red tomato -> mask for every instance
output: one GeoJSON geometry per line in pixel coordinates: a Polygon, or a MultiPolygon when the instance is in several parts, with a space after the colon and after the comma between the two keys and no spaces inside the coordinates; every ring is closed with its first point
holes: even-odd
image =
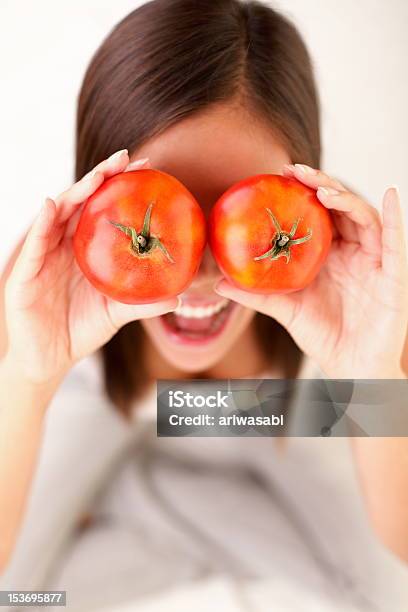
{"type": "Polygon", "coordinates": [[[79,267],[91,283],[104,294],[120,302],[132,304],[152,303],[178,295],[188,287],[197,272],[206,242],[204,215],[199,205],[190,192],[175,178],[165,173],[149,169],[145,169],[118,174],[105,181],[101,186],[86,202],[74,237],[74,251],[79,267]]]}
{"type": "Polygon", "coordinates": [[[209,221],[209,241],[214,256],[223,274],[236,286],[254,293],[286,293],[302,289],[316,277],[329,251],[332,238],[332,230],[330,214],[316,197],[316,192],[292,178],[267,174],[251,177],[236,184],[221,196],[212,210],[209,221]]]}

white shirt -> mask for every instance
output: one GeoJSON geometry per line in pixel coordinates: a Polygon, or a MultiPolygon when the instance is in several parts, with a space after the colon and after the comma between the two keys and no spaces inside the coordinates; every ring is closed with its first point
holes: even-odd
{"type": "MultiPolygon", "coordinates": [[[[369,525],[346,438],[291,438],[283,455],[271,438],[157,438],[156,433],[156,389],[153,385],[135,407],[133,425],[126,424],[103,394],[100,360],[95,354],[73,369],[54,398],[47,417],[44,443],[24,523],[12,562],[0,584],[1,588],[25,589],[45,588],[67,590],[68,611],[110,610],[115,612],[168,610],[281,611],[364,611],[405,612],[408,608],[408,568],[378,542],[369,525]],[[78,519],[89,510],[95,519],[86,530],[78,531],[78,519]]],[[[299,377],[313,378],[322,376],[315,364],[306,360],[299,377]]]]}

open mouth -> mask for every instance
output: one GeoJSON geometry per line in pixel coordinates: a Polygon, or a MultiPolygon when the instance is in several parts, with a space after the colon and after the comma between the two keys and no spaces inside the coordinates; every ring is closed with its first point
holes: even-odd
{"type": "Polygon", "coordinates": [[[167,332],[173,335],[176,339],[194,342],[200,342],[212,339],[220,334],[225,326],[235,306],[234,302],[224,299],[204,306],[200,305],[194,305],[183,303],[173,312],[162,316],[161,319],[167,332]]]}

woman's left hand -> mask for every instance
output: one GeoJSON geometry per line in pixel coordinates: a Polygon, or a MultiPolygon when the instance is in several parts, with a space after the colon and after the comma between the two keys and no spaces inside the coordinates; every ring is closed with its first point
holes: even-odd
{"type": "Polygon", "coordinates": [[[338,181],[317,170],[298,164],[284,167],[284,174],[293,177],[317,191],[317,196],[323,205],[331,211],[334,229],[334,239],[328,258],[316,279],[303,290],[288,294],[259,295],[240,290],[223,279],[216,288],[217,293],[274,318],[286,328],[302,351],[316,361],[327,377],[336,378],[389,378],[404,377],[401,366],[401,360],[408,323],[408,265],[403,218],[397,188],[389,188],[384,195],[382,220],[376,209],[354,193],[350,192],[338,181]]]}

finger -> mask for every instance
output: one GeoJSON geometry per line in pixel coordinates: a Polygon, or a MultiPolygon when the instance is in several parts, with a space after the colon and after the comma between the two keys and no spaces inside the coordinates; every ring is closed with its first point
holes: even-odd
{"type": "MultiPolygon", "coordinates": [[[[67,225],[64,235],[67,238],[72,238],[75,232],[78,225],[79,219],[81,215],[82,209],[77,207],[77,209],[72,215],[69,219],[67,225]]],[[[151,167],[148,158],[133,161],[125,168],[124,172],[127,172],[140,169],[149,168],[151,167]]]]}
{"type": "Polygon", "coordinates": [[[253,294],[235,287],[224,279],[217,283],[214,288],[215,292],[223,297],[230,299],[248,308],[272,317],[288,330],[290,329],[296,317],[298,300],[291,294],[275,294],[271,295],[257,294],[253,294]]]}
{"type": "MultiPolygon", "coordinates": [[[[287,164],[283,166],[283,175],[295,178],[306,185],[316,189],[323,187],[332,188],[341,191],[345,190],[344,186],[336,179],[334,179],[321,171],[303,164],[287,164]]],[[[336,214],[334,210],[332,216],[334,233],[333,238],[337,240],[340,236],[342,240],[352,242],[359,242],[359,236],[358,231],[353,222],[338,213],[336,214]]]]}
{"type": "Polygon", "coordinates": [[[172,312],[179,306],[179,298],[173,298],[171,299],[151,304],[132,305],[124,304],[113,300],[107,299],[107,305],[110,317],[110,318],[116,329],[118,329],[130,322],[135,320],[152,318],[172,312]]]}
{"type": "Polygon", "coordinates": [[[13,278],[19,283],[23,283],[28,282],[36,277],[39,273],[44,263],[48,248],[50,238],[55,225],[56,211],[56,206],[54,201],[47,197],[40,212],[34,221],[28,233],[14,267],[13,278]]]}
{"type": "MultiPolygon", "coordinates": [[[[74,234],[76,230],[82,209],[77,207],[77,208],[70,218],[69,218],[66,230],[64,234],[65,237],[71,238],[74,234]]],[[[129,163],[123,171],[126,172],[133,171],[141,169],[151,168],[151,166],[148,158],[142,158],[129,163]]]]}
{"type": "Polygon", "coordinates": [[[81,216],[82,210],[82,208],[78,208],[72,215],[68,221],[66,227],[64,234],[65,239],[66,238],[72,238],[75,233],[77,227],[81,216]]]}
{"type": "Polygon", "coordinates": [[[55,201],[57,206],[57,220],[60,224],[65,223],[78,207],[92,195],[101,185],[104,181],[104,174],[98,171],[94,171],[73,185],[67,190],[58,196],[55,201]]]}
{"type": "Polygon", "coordinates": [[[151,164],[150,163],[149,158],[141,158],[143,159],[138,159],[129,163],[127,167],[125,168],[124,172],[127,172],[142,169],[151,168],[151,164]]]}
{"type": "Polygon", "coordinates": [[[348,242],[352,242],[359,243],[359,236],[357,227],[355,223],[346,217],[343,213],[339,211],[331,210],[331,215],[333,223],[333,239],[339,239],[344,240],[348,242]]]}
{"type": "Polygon", "coordinates": [[[382,267],[384,271],[389,277],[399,280],[406,274],[407,262],[407,249],[404,231],[404,226],[403,213],[397,188],[391,186],[385,193],[383,200],[383,219],[382,242],[382,267]]]}
{"type": "Polygon", "coordinates": [[[107,159],[102,161],[91,171],[80,180],[65,191],[56,198],[56,202],[58,211],[58,222],[63,223],[72,215],[76,207],[80,205],[95,192],[105,179],[123,171],[127,166],[129,162],[129,157],[126,149],[115,153],[107,159]]]}
{"type": "Polygon", "coordinates": [[[331,177],[320,170],[312,168],[304,164],[296,164],[292,165],[285,165],[283,168],[284,175],[294,177],[304,184],[314,189],[318,189],[318,187],[329,187],[341,191],[345,190],[345,187],[336,179],[331,177]]]}
{"type": "MultiPolygon", "coordinates": [[[[358,240],[364,252],[371,256],[381,258],[381,220],[378,211],[358,196],[348,191],[339,191],[335,189],[327,187],[319,187],[316,193],[319,200],[326,208],[341,214],[350,221],[354,223],[357,234],[358,240]]],[[[341,236],[348,241],[354,233],[350,225],[347,226],[337,225],[339,231],[345,230],[345,235],[341,236]]]]}
{"type": "Polygon", "coordinates": [[[104,176],[105,179],[119,172],[123,172],[129,163],[129,155],[127,149],[122,149],[114,153],[109,157],[107,159],[103,160],[92,169],[89,173],[84,176],[82,180],[86,179],[92,174],[97,172],[101,172],[104,176]]]}

